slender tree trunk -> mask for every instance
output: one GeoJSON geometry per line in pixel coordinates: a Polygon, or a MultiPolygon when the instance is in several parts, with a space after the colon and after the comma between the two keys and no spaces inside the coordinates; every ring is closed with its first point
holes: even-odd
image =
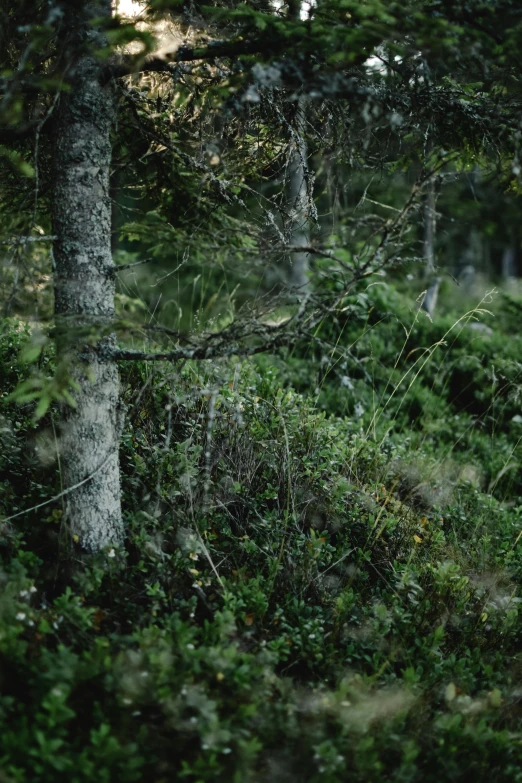
{"type": "Polygon", "coordinates": [[[425,263],[424,272],[424,276],[428,284],[428,288],[421,306],[428,314],[431,317],[434,313],[437,301],[441,278],[435,275],[436,266],[435,259],[436,213],[436,199],[435,182],[432,177],[427,184],[427,191],[424,206],[424,227],[423,252],[425,263]]]}
{"type": "MultiPolygon", "coordinates": [[[[435,251],[436,223],[436,196],[435,179],[433,176],[428,180],[423,212],[424,220],[423,253],[425,262],[424,271],[424,278],[428,284],[427,290],[421,305],[431,318],[434,312],[437,301],[441,278],[435,275],[436,266],[435,251]]],[[[432,150],[432,141],[428,137],[425,152],[428,157],[432,150]]],[[[425,62],[426,73],[429,77],[429,69],[425,62]]]]}
{"type": "MultiPolygon", "coordinates": [[[[287,208],[289,215],[289,222],[287,226],[287,234],[289,243],[294,246],[301,247],[308,246],[310,241],[309,230],[310,225],[309,210],[307,147],[305,139],[305,128],[307,101],[306,96],[301,96],[297,102],[296,110],[295,135],[292,141],[292,149],[289,167],[287,194],[287,208]]],[[[290,253],[286,275],[287,284],[301,293],[305,292],[308,285],[308,254],[301,252],[290,253]]],[[[288,16],[296,21],[301,18],[302,0],[287,0],[286,4],[288,16]]]]}
{"type": "MultiPolygon", "coordinates": [[[[119,468],[119,440],[121,425],[118,370],[116,363],[109,358],[110,337],[99,339],[100,330],[109,324],[114,315],[114,296],[115,288],[111,250],[111,206],[109,194],[111,151],[110,135],[115,111],[113,88],[99,84],[99,62],[87,53],[69,67],[71,89],[61,95],[55,119],[53,162],[53,232],[57,237],[54,247],[55,314],[60,359],[66,355],[80,389],[75,393],[76,407],[65,410],[60,442],[63,489],[68,490],[83,482],[79,487],[66,494],[67,515],[74,541],[85,551],[94,552],[123,540],[119,468]],[[97,338],[87,345],[86,333],[97,338]]],[[[96,47],[105,45],[103,33],[91,25],[91,19],[110,15],[110,0],[98,0],[80,6],[70,13],[66,26],[72,44],[71,51],[81,43],[96,47]]]]}
{"type": "Polygon", "coordinates": [[[508,282],[517,277],[517,252],[515,243],[514,242],[504,248],[502,256],[502,265],[501,263],[502,278],[508,282]]]}
{"type": "Polygon", "coordinates": [[[436,277],[431,281],[421,305],[431,318],[433,315],[436,307],[441,279],[440,277],[436,277]]]}
{"type": "Polygon", "coordinates": [[[424,206],[424,229],[423,252],[425,263],[425,274],[426,278],[431,278],[435,271],[435,246],[436,224],[436,200],[435,183],[432,177],[427,185],[427,191],[424,206]]]}
{"type": "MultiPolygon", "coordinates": [[[[296,135],[293,141],[293,149],[289,167],[288,194],[288,205],[289,219],[288,234],[290,244],[297,247],[309,246],[308,190],[307,147],[304,134],[305,124],[306,98],[300,98],[298,102],[295,127],[296,135]]],[[[287,279],[288,285],[304,293],[308,284],[308,254],[304,252],[291,253],[287,279]]]]}

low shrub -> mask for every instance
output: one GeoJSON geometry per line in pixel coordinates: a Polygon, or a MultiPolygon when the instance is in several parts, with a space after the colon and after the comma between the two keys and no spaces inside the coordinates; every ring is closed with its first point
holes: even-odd
{"type": "MultiPolygon", "coordinates": [[[[497,335],[491,345],[459,335],[440,362],[427,363],[415,384],[400,380],[412,365],[412,351],[402,350],[404,331],[390,319],[379,344],[380,372],[371,370],[364,341],[352,365],[339,368],[293,353],[284,364],[270,360],[121,368],[128,417],[120,451],[128,542],[72,569],[60,545],[66,528],[61,497],[16,518],[9,518],[60,494],[60,473],[56,445],[56,401],[36,424],[32,402],[15,405],[5,399],[29,371],[15,358],[30,338],[28,331],[11,321],[0,334],[0,367],[3,432],[0,547],[0,779],[22,783],[155,780],[329,783],[344,781],[522,781],[520,729],[521,622],[517,584],[522,575],[520,479],[509,465],[517,460],[516,397],[518,352],[497,335]],[[468,381],[466,396],[454,392],[460,372],[468,381]],[[506,380],[487,387],[492,372],[506,380]],[[305,384],[305,361],[315,375],[305,384]]],[[[444,326],[424,320],[414,334],[420,345],[431,345],[444,326]]],[[[47,346],[38,359],[52,368],[54,360],[47,346]]]]}

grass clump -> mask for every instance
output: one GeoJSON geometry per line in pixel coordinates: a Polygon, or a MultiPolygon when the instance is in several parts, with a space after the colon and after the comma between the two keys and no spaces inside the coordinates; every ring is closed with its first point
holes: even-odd
{"type": "MultiPolygon", "coordinates": [[[[0,606],[0,767],[6,781],[128,781],[157,780],[336,783],[341,781],[522,780],[520,602],[522,508],[518,462],[517,404],[522,347],[505,339],[513,326],[507,309],[490,335],[463,328],[435,352],[411,386],[408,373],[419,353],[435,344],[454,322],[449,315],[433,322],[417,317],[405,343],[403,297],[392,289],[359,303],[352,321],[327,326],[315,358],[299,347],[284,360],[153,368],[136,364],[122,376],[128,413],[121,454],[128,540],[125,550],[109,550],[73,572],[59,554],[66,549],[67,524],[61,499],[12,520],[7,518],[60,493],[54,406],[34,425],[31,405],[4,404],[0,540],[2,595],[0,606]]],[[[29,337],[11,322],[0,336],[2,394],[6,396],[27,371],[15,359],[29,337]]]]}

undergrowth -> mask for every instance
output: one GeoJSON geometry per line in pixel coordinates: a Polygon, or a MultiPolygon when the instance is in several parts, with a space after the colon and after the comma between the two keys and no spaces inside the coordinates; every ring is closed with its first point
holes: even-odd
{"type": "MultiPolygon", "coordinates": [[[[384,286],[354,301],[346,322],[324,324],[312,346],[298,346],[285,356],[249,362],[122,368],[123,393],[128,412],[121,452],[127,543],[71,570],[66,560],[67,526],[64,497],[23,514],[60,493],[58,410],[52,406],[37,425],[31,404],[2,406],[0,573],[0,780],[35,783],[100,781],[277,782],[335,783],[342,781],[522,781],[522,671],[520,599],[522,510],[520,469],[522,343],[516,334],[521,305],[506,298],[486,329],[473,327],[477,313],[454,326],[460,315],[445,314],[433,321],[408,311],[400,294],[384,286]]],[[[0,337],[1,393],[4,400],[29,370],[16,359],[30,335],[18,322],[6,322],[0,337]]],[[[48,349],[38,360],[44,375],[54,362],[48,349]]]]}

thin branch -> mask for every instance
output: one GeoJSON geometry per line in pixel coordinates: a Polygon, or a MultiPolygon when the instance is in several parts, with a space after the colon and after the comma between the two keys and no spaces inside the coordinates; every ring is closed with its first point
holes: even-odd
{"type": "Polygon", "coordinates": [[[152,258],[149,258],[138,261],[121,265],[116,265],[110,268],[109,273],[110,275],[114,275],[119,273],[145,264],[155,260],[152,258]]]}
{"type": "Polygon", "coordinates": [[[331,251],[327,250],[322,250],[313,246],[305,245],[307,246],[299,246],[289,245],[284,248],[285,252],[300,253],[307,253],[332,260],[339,264],[343,268],[347,271],[353,272],[353,268],[331,251]]]}
{"type": "MultiPolygon", "coordinates": [[[[110,351],[111,358],[116,360],[133,361],[168,361],[172,362],[184,360],[198,360],[222,358],[234,356],[240,356],[244,357],[256,355],[282,346],[288,343],[288,339],[275,338],[256,346],[242,346],[232,343],[228,347],[203,345],[193,349],[179,348],[175,350],[162,353],[158,352],[147,352],[131,351],[123,349],[115,349],[110,351]]],[[[292,338],[298,333],[295,332],[292,338]]]]}
{"type": "Polygon", "coordinates": [[[56,501],[69,494],[91,480],[104,468],[108,461],[113,455],[113,453],[109,453],[104,461],[91,474],[81,481],[66,489],[49,499],[41,503],[12,515],[8,517],[0,517],[0,522],[3,524],[23,515],[39,509],[56,501]]]}
{"type": "MultiPolygon", "coordinates": [[[[304,330],[300,323],[306,312],[306,305],[311,297],[305,296],[301,300],[295,313],[279,324],[268,324],[258,321],[243,323],[235,321],[220,332],[208,334],[199,345],[188,347],[179,347],[174,350],[165,352],[142,352],[104,346],[104,355],[113,360],[171,361],[212,359],[234,356],[251,356],[286,345],[294,341],[304,330]],[[260,345],[244,345],[246,339],[255,337],[263,339],[260,345]]],[[[154,329],[168,334],[161,326],[154,329]]]]}

